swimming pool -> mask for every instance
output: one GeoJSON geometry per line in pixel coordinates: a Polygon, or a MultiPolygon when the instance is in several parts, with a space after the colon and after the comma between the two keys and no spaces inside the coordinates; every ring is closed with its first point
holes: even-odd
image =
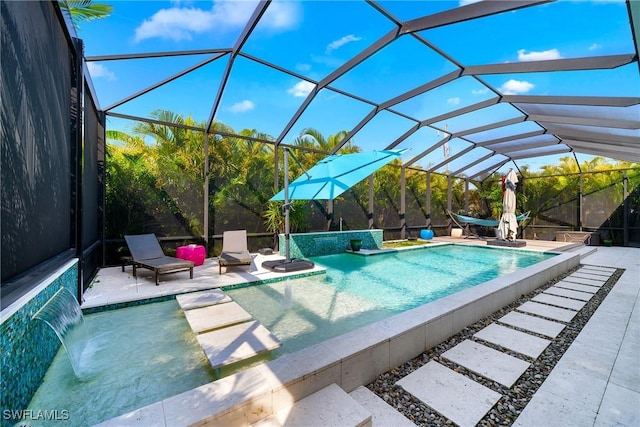
{"type": "MultiPolygon", "coordinates": [[[[87,367],[91,372],[89,378],[82,381],[77,379],[63,349],[58,352],[47,372],[43,383],[34,396],[28,409],[34,411],[67,411],[68,420],[63,421],[65,425],[83,426],[95,424],[132,410],[161,400],[215,380],[215,375],[176,301],[173,300],[102,312],[85,316],[86,325],[91,335],[90,344],[96,350],[87,367]]],[[[61,425],[57,420],[29,420],[29,425],[61,425]]]]}
{"type": "Polygon", "coordinates": [[[249,287],[225,290],[225,292],[280,339],[283,345],[273,353],[279,355],[290,353],[363,326],[488,281],[555,256],[549,253],[507,250],[495,248],[452,245],[444,245],[430,248],[406,250],[371,256],[364,256],[346,253],[312,258],[314,262],[327,268],[327,274],[249,287]]]}

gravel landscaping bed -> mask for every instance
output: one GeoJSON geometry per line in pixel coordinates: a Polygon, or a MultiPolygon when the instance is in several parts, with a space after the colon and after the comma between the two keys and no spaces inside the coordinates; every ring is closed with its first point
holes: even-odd
{"type": "Polygon", "coordinates": [[[502,397],[478,424],[482,426],[508,426],[512,424],[577,336],[623,273],[624,269],[618,269],[582,309],[578,313],[571,322],[559,322],[567,325],[538,358],[533,359],[477,339],[472,336],[477,332],[560,281],[580,268],[577,268],[543,285],[539,288],[489,316],[471,325],[442,343],[419,356],[381,375],[367,387],[417,425],[422,426],[454,425],[451,421],[442,416],[399,387],[394,385],[397,381],[431,361],[436,361],[501,394],[502,397]],[[471,372],[465,368],[440,356],[444,353],[466,339],[473,340],[524,360],[532,364],[511,388],[509,388],[471,372]]]}

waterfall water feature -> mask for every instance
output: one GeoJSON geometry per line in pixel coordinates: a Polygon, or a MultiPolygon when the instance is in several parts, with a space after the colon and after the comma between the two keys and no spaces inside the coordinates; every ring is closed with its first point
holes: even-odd
{"type": "Polygon", "coordinates": [[[77,300],[69,290],[65,288],[60,288],[49,301],[46,302],[35,314],[33,318],[44,322],[53,329],[65,349],[74,371],[76,377],[81,378],[85,377],[87,373],[85,365],[86,352],[89,336],[87,332],[83,315],[77,300]]]}

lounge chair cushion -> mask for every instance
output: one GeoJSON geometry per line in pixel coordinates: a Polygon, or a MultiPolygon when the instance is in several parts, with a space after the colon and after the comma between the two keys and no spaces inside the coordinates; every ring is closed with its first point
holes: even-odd
{"type": "Polygon", "coordinates": [[[223,248],[219,258],[219,273],[221,274],[222,267],[224,266],[251,265],[252,259],[247,247],[247,243],[246,230],[236,230],[232,231],[225,231],[223,234],[223,248]]]}
{"type": "Polygon", "coordinates": [[[155,272],[155,281],[157,286],[159,283],[159,275],[185,271],[189,271],[191,280],[193,277],[193,271],[194,263],[173,257],[167,256],[164,254],[155,234],[144,234],[142,235],[132,235],[124,236],[128,247],[133,259],[133,276],[137,277],[136,267],[146,268],[155,272]]]}
{"type": "Polygon", "coordinates": [[[221,261],[226,265],[238,264],[239,265],[246,264],[250,264],[252,259],[248,251],[243,251],[241,252],[225,252],[221,253],[220,257],[220,261],[221,261]]]}

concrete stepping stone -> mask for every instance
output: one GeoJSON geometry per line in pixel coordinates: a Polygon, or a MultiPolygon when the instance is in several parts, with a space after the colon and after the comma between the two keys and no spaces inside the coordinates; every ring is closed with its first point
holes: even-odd
{"type": "Polygon", "coordinates": [[[556,338],[565,327],[565,325],[560,323],[521,313],[514,311],[507,314],[498,320],[499,322],[530,331],[552,338],[556,338]]]}
{"type": "Polygon", "coordinates": [[[231,298],[221,290],[217,289],[189,293],[185,294],[177,295],[176,299],[180,306],[184,310],[189,310],[217,304],[230,302],[231,298]]]}
{"type": "Polygon", "coordinates": [[[588,272],[576,271],[578,272],[573,273],[571,276],[578,278],[583,278],[596,281],[605,282],[608,280],[609,276],[603,276],[599,275],[591,274],[588,272]]]}
{"type": "Polygon", "coordinates": [[[563,281],[565,281],[582,284],[584,285],[588,285],[596,287],[600,287],[605,283],[597,280],[588,279],[574,276],[575,275],[571,275],[564,278],[563,281]]]}
{"type": "Polygon", "coordinates": [[[594,275],[610,277],[617,270],[614,268],[598,268],[586,266],[584,266],[575,272],[582,273],[590,274],[594,275]]]}
{"type": "Polygon", "coordinates": [[[372,427],[385,427],[389,426],[398,427],[415,427],[415,424],[373,392],[364,386],[360,386],[349,394],[352,398],[362,406],[365,410],[371,414],[372,427]]]}
{"type": "Polygon", "coordinates": [[[589,294],[584,292],[576,291],[555,286],[552,286],[542,293],[572,298],[583,301],[588,301],[592,298],[593,294],[589,294]]]}
{"type": "Polygon", "coordinates": [[[212,367],[216,369],[253,357],[265,352],[279,348],[281,344],[279,340],[267,329],[257,321],[253,321],[235,325],[201,334],[196,337],[212,367]]]}
{"type": "Polygon", "coordinates": [[[445,358],[462,366],[476,373],[510,388],[529,367],[530,363],[470,340],[465,340],[443,354],[445,358]]]}
{"type": "Polygon", "coordinates": [[[598,292],[599,288],[587,285],[581,285],[576,283],[560,281],[553,286],[557,287],[561,287],[561,288],[574,290],[587,293],[594,294],[598,292]]]}
{"type": "Polygon", "coordinates": [[[461,427],[475,426],[497,402],[501,398],[500,394],[434,361],[430,361],[425,365],[401,379],[396,384],[439,413],[461,427]]]}
{"type": "Polygon", "coordinates": [[[565,322],[570,322],[574,318],[577,313],[576,311],[551,306],[531,301],[529,301],[516,308],[516,310],[545,317],[553,320],[557,320],[565,322]]]}
{"type": "Polygon", "coordinates": [[[341,426],[348,427],[371,426],[371,415],[354,399],[336,384],[332,384],[320,390],[291,405],[280,410],[276,413],[252,425],[256,427],[306,426],[311,427],[341,426]]]}
{"type": "Polygon", "coordinates": [[[578,311],[583,308],[586,303],[585,301],[575,300],[564,297],[551,295],[542,293],[532,298],[532,301],[548,304],[565,308],[578,311]]]}
{"type": "Polygon", "coordinates": [[[184,312],[186,319],[193,331],[197,334],[235,324],[248,321],[252,319],[251,315],[239,305],[235,301],[226,303],[188,310],[184,312]]]}
{"type": "Polygon", "coordinates": [[[536,359],[545,349],[549,345],[551,341],[503,326],[493,323],[476,333],[474,337],[478,338],[505,348],[536,359]]]}
{"type": "Polygon", "coordinates": [[[606,272],[612,274],[616,271],[616,268],[610,267],[600,266],[590,265],[586,264],[581,267],[581,271],[583,269],[594,270],[602,272],[606,272]]]}

